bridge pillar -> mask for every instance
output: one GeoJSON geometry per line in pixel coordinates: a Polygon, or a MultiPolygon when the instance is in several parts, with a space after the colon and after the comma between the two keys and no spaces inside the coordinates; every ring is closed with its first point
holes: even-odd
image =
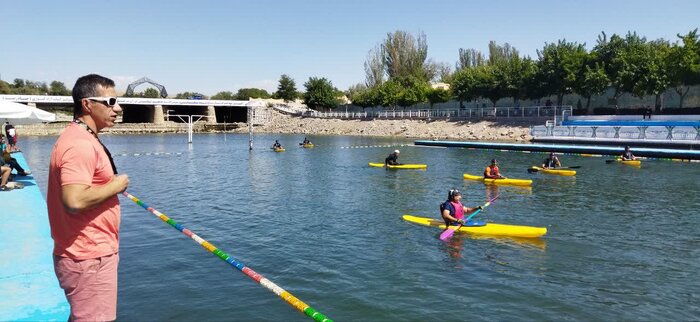
{"type": "Polygon", "coordinates": [[[207,123],[211,124],[215,124],[217,123],[215,111],[215,107],[213,106],[208,106],[207,109],[207,123]]]}
{"type": "Polygon", "coordinates": [[[159,125],[164,123],[164,119],[163,106],[161,105],[155,105],[154,107],[153,120],[151,120],[153,124],[155,124],[159,125]]]}

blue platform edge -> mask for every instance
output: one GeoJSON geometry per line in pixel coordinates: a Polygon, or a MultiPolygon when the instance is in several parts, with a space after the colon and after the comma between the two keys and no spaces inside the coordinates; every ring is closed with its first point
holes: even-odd
{"type": "MultiPolygon", "coordinates": [[[[620,155],[623,151],[623,147],[609,147],[585,145],[544,144],[501,143],[489,142],[453,141],[436,141],[418,140],[413,143],[419,146],[434,146],[485,149],[520,151],[573,153],[580,154],[595,154],[615,156],[620,155]]],[[[638,157],[667,158],[672,158],[694,160],[700,160],[700,150],[667,149],[659,148],[647,148],[635,147],[633,150],[634,155],[638,157]]]]}
{"type": "Polygon", "coordinates": [[[635,121],[613,120],[604,121],[598,120],[576,120],[572,121],[563,121],[562,124],[564,126],[648,126],[646,127],[655,126],[672,126],[677,127],[681,126],[696,127],[700,126],[700,121],[643,121],[635,121]]]}
{"type": "MultiPolygon", "coordinates": [[[[2,221],[0,229],[0,321],[67,321],[70,313],[70,308],[54,273],[52,256],[53,242],[50,233],[46,203],[34,178],[30,176],[16,176],[14,180],[23,184],[25,188],[8,191],[0,191],[0,217],[2,221]]],[[[25,170],[30,170],[21,152],[11,154],[25,170]]]]}

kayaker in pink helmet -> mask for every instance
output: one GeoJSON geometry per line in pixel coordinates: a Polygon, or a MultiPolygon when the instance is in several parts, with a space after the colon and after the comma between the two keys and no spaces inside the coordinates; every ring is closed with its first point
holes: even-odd
{"type": "Polygon", "coordinates": [[[464,220],[465,216],[470,214],[477,210],[482,208],[481,206],[470,208],[463,206],[461,202],[462,196],[460,191],[456,189],[452,189],[448,191],[448,197],[446,201],[440,205],[440,210],[442,218],[445,222],[446,226],[462,224],[466,224],[464,220]]]}

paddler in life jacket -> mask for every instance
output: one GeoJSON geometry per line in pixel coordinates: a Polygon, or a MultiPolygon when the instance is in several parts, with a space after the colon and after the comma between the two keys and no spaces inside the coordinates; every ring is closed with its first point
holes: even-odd
{"type": "Polygon", "coordinates": [[[281,144],[277,141],[279,140],[275,140],[275,142],[272,146],[272,149],[279,149],[283,148],[281,144]]]}
{"type": "Polygon", "coordinates": [[[621,157],[622,160],[625,161],[636,160],[636,158],[632,153],[629,146],[625,146],[625,149],[621,157]]]}
{"type": "Polygon", "coordinates": [[[557,167],[561,167],[561,165],[560,161],[554,152],[550,152],[549,157],[543,161],[542,168],[547,169],[553,169],[557,167]]]}
{"type": "Polygon", "coordinates": [[[451,189],[448,193],[448,198],[445,202],[440,205],[441,216],[445,222],[446,226],[461,224],[465,223],[464,219],[466,214],[470,214],[477,210],[482,208],[481,206],[470,208],[463,206],[461,202],[462,196],[460,191],[456,189],[451,189]]]}
{"type": "Polygon", "coordinates": [[[490,165],[486,167],[485,171],[484,172],[484,178],[495,179],[504,179],[507,177],[502,176],[499,171],[497,164],[498,163],[496,159],[492,159],[490,165]]]}
{"type": "Polygon", "coordinates": [[[400,152],[399,150],[396,150],[388,156],[387,157],[385,160],[385,166],[388,165],[400,165],[397,160],[399,156],[400,152]]]}

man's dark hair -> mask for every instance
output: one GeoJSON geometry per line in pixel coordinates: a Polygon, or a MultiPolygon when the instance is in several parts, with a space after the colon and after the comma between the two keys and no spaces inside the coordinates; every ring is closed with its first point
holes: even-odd
{"type": "Polygon", "coordinates": [[[84,98],[98,96],[98,85],[104,88],[111,88],[115,87],[114,81],[108,78],[95,74],[90,74],[81,77],[77,80],[72,90],[72,94],[74,105],[73,116],[76,118],[82,115],[82,107],[81,100],[84,98]]]}

